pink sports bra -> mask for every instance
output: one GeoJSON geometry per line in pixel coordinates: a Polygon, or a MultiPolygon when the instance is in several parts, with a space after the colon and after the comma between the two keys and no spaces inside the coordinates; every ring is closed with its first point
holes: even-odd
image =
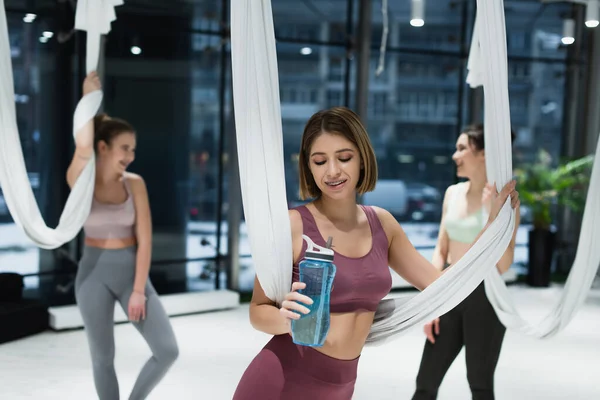
{"type": "Polygon", "coordinates": [[[134,237],[135,233],[134,227],[135,223],[135,209],[132,195],[128,180],[124,179],[124,185],[127,192],[127,198],[124,202],[119,204],[104,203],[97,201],[94,196],[90,213],[84,225],[84,232],[87,237],[97,239],[116,239],[134,237]]]}
{"type": "MultiPolygon", "coordinates": [[[[336,313],[354,312],[360,310],[375,312],[381,300],[391,291],[392,279],[388,261],[388,239],[376,213],[371,207],[361,206],[366,214],[371,229],[372,239],[372,248],[365,256],[358,258],[346,257],[334,251],[334,263],[336,267],[336,272],[331,293],[330,304],[330,312],[336,313]]],[[[306,206],[294,208],[302,215],[303,233],[321,247],[327,244],[318,230],[314,217],[306,206]]],[[[299,274],[298,263],[293,264],[293,282],[299,281],[299,274]]],[[[307,248],[306,242],[304,240],[300,259],[301,261],[307,248]]]]}

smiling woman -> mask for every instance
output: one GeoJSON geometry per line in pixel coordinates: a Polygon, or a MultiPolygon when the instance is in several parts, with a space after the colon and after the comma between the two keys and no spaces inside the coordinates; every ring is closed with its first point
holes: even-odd
{"type": "MultiPolygon", "coordinates": [[[[136,134],[132,126],[123,120],[101,115],[87,122],[76,139],[76,149],[67,172],[67,182],[72,188],[90,159],[95,155],[95,173],[94,194],[90,212],[84,225],[85,245],[75,281],[75,296],[85,327],[92,360],[95,386],[99,398],[119,399],[119,387],[114,367],[114,303],[119,302],[129,319],[145,339],[153,353],[142,370],[135,384],[130,398],[146,398],[167,372],[178,356],[178,346],[167,315],[149,278],[152,243],[152,226],[149,202],[145,182],[141,176],[125,171],[135,158],[136,134]]],[[[83,95],[100,90],[101,84],[97,72],[90,72],[83,83],[83,95]]]]}
{"type": "Polygon", "coordinates": [[[123,173],[129,165],[134,160],[136,141],[136,137],[134,129],[128,122],[117,118],[112,118],[105,114],[100,114],[94,118],[94,144],[101,157],[104,156],[104,162],[106,162],[106,156],[109,155],[109,162],[112,162],[116,172],[123,173]]]}
{"type": "MultiPolygon", "coordinates": [[[[417,379],[413,400],[437,398],[438,390],[447,371],[462,347],[466,347],[467,376],[474,398],[494,398],[494,374],[499,357],[506,328],[499,319],[487,296],[483,281],[471,294],[456,307],[440,317],[425,325],[424,330],[427,337],[417,379]]],[[[492,197],[487,175],[483,124],[477,124],[465,128],[459,135],[456,142],[456,152],[451,156],[457,167],[456,171],[457,177],[468,180],[449,187],[444,198],[443,208],[438,238],[434,252],[432,262],[439,270],[444,270],[465,256],[485,225],[486,217],[490,210],[492,197]]],[[[505,273],[513,262],[517,231],[520,223],[520,213],[518,209],[512,239],[507,249],[496,265],[499,273],[505,273]]],[[[511,131],[511,140],[514,141],[515,135],[511,131]]]]}
{"type": "MultiPolygon", "coordinates": [[[[360,355],[370,333],[379,304],[390,291],[392,279],[389,267],[418,289],[425,289],[443,273],[421,256],[410,242],[402,228],[390,212],[378,207],[357,205],[357,195],[374,190],[377,178],[377,163],[369,136],[357,115],[348,108],[335,107],[315,113],[307,123],[303,133],[299,157],[300,191],[303,198],[312,198],[311,203],[289,210],[293,257],[291,289],[279,306],[267,296],[258,277],[255,281],[250,310],[250,321],[256,329],[274,336],[252,362],[243,375],[234,395],[234,400],[258,399],[273,400],[323,399],[346,400],[352,398],[360,355]],[[295,344],[290,336],[291,322],[310,312],[306,305],[312,304],[312,299],[299,291],[307,287],[299,278],[299,264],[305,255],[307,246],[303,239],[304,234],[320,247],[326,246],[324,238],[333,237],[335,263],[337,267],[330,299],[330,328],[322,347],[308,347],[295,344]]],[[[490,221],[494,220],[508,196],[513,197],[513,206],[519,201],[513,184],[508,184],[496,199],[490,211],[490,221]]]]}
{"type": "Polygon", "coordinates": [[[300,194],[302,199],[317,198],[323,190],[341,191],[345,187],[349,187],[361,194],[371,191],[375,188],[377,176],[377,164],[375,154],[368,140],[368,136],[360,133],[365,131],[362,124],[356,115],[348,109],[341,107],[337,107],[319,112],[312,116],[305,127],[301,143],[301,151],[299,156],[300,194]],[[347,180],[353,177],[356,181],[347,186],[347,180]],[[329,154],[323,149],[335,149],[334,154],[329,154]],[[333,160],[325,166],[327,159],[333,160]],[[326,177],[333,180],[322,180],[326,177]]]}

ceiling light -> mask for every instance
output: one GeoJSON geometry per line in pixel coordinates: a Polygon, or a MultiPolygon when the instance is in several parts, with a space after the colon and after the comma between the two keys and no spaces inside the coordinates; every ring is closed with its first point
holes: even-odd
{"type": "Polygon", "coordinates": [[[28,13],[27,13],[23,19],[24,22],[27,23],[31,23],[35,20],[37,16],[36,14],[28,13]]]}
{"type": "Polygon", "coordinates": [[[593,28],[597,27],[600,23],[599,18],[599,14],[600,4],[599,0],[588,0],[588,3],[586,7],[586,18],[585,25],[589,28],[593,28]]]}
{"type": "Polygon", "coordinates": [[[420,27],[424,25],[425,0],[412,0],[411,6],[411,17],[410,24],[415,27],[420,27]]]}
{"type": "Polygon", "coordinates": [[[573,44],[575,40],[574,36],[575,28],[575,21],[572,19],[565,19],[563,22],[563,36],[561,40],[564,45],[569,45],[573,44]]]}

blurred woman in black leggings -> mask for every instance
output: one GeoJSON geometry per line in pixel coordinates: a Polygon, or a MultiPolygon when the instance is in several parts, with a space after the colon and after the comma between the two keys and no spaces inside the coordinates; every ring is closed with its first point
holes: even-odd
{"type": "MultiPolygon", "coordinates": [[[[416,389],[412,400],[436,399],[439,387],[447,371],[460,351],[465,345],[467,370],[467,376],[473,399],[482,400],[494,399],[494,375],[506,329],[499,320],[487,298],[483,282],[475,291],[454,309],[424,327],[427,337],[416,382],[416,389]]],[[[443,269],[459,260],[466,252],[486,223],[492,196],[492,188],[487,182],[485,159],[483,127],[478,125],[465,129],[458,138],[453,159],[456,164],[458,177],[469,180],[448,187],[445,195],[438,239],[432,262],[436,267],[443,269]]],[[[506,272],[513,262],[515,239],[520,219],[517,207],[517,218],[512,240],[497,266],[500,273],[506,272]]]]}

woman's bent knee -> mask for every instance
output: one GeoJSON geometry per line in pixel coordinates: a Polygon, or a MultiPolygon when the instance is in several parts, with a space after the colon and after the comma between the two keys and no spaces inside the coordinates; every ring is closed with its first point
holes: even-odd
{"type": "Polygon", "coordinates": [[[179,355],[179,349],[176,341],[174,340],[162,346],[160,350],[156,352],[155,356],[161,364],[164,364],[170,366],[178,359],[179,355]]]}

